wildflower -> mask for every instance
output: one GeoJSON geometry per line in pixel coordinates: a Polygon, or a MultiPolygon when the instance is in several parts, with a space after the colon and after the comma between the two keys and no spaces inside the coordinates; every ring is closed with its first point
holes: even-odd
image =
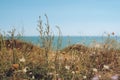
{"type": "Polygon", "coordinates": [[[109,66],[105,65],[104,66],[103,65],[104,69],[109,69],[109,66]]]}
{"type": "Polygon", "coordinates": [[[70,66],[67,66],[66,64],[65,69],[70,70],[70,66]]]}
{"type": "Polygon", "coordinates": [[[27,71],[26,67],[25,69],[24,67],[23,72],[26,73],[27,71]]]}
{"type": "Polygon", "coordinates": [[[118,80],[119,78],[118,74],[115,75],[110,78],[113,80],[118,80]]]}
{"type": "Polygon", "coordinates": [[[74,70],[73,72],[72,70],[72,74],[75,74],[74,70]]]}
{"type": "Polygon", "coordinates": [[[101,78],[101,75],[98,75],[99,78],[101,78]]]}
{"type": "Polygon", "coordinates": [[[56,79],[59,80],[63,80],[60,78],[56,79]]]}
{"type": "Polygon", "coordinates": [[[98,77],[97,75],[93,77],[92,80],[99,80],[99,75],[98,77]]]}
{"type": "Polygon", "coordinates": [[[31,72],[28,74],[32,75],[34,73],[31,72]]]}
{"type": "Polygon", "coordinates": [[[93,52],[93,54],[96,54],[96,52],[93,52]]]}
{"type": "Polygon", "coordinates": [[[83,52],[80,52],[80,54],[83,54],[83,52]]]}
{"type": "Polygon", "coordinates": [[[32,76],[32,79],[35,79],[35,76],[32,76]]]}
{"type": "Polygon", "coordinates": [[[93,68],[94,73],[95,72],[97,72],[99,71],[95,68],[93,68]]]}
{"type": "Polygon", "coordinates": [[[83,79],[86,79],[88,77],[84,76],[83,75],[83,79]]]}
{"type": "Polygon", "coordinates": [[[47,74],[49,75],[53,75],[53,73],[51,72],[49,73],[47,74]]]}
{"type": "Polygon", "coordinates": [[[24,74],[25,73],[27,72],[29,68],[27,67],[26,66],[23,70],[24,74]]]}
{"type": "Polygon", "coordinates": [[[21,62],[25,62],[26,61],[24,57],[23,56],[22,58],[18,60],[21,62]]]}

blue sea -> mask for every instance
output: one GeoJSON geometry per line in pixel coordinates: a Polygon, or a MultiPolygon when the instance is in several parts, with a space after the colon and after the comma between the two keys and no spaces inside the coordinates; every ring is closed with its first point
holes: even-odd
{"type": "MultiPolygon", "coordinates": [[[[115,36],[117,37],[114,36],[114,37],[101,36],[63,36],[61,37],[62,43],[61,48],[64,48],[70,45],[75,44],[82,44],[88,46],[93,43],[95,42],[99,43],[103,43],[109,38],[114,39],[120,42],[120,37],[115,36]]],[[[23,40],[34,44],[35,45],[40,46],[40,37],[38,36],[25,36],[21,38],[23,40]]],[[[56,36],[54,38],[53,45],[54,49],[57,45],[58,37],[56,36]]]]}

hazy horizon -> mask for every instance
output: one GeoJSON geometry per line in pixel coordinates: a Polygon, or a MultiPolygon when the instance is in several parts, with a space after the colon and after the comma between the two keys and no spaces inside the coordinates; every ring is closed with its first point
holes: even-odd
{"type": "Polygon", "coordinates": [[[0,0],[0,27],[1,31],[5,31],[5,32],[9,31],[13,28],[16,28],[17,31],[15,32],[21,32],[22,28],[24,28],[24,36],[38,36],[39,34],[36,28],[38,23],[39,17],[40,16],[43,21],[43,25],[46,21],[44,14],[47,14],[51,28],[55,35],[57,35],[57,31],[58,31],[55,26],[59,26],[62,32],[62,35],[65,36],[101,36],[105,33],[104,32],[112,34],[110,33],[114,32],[116,36],[117,35],[120,35],[120,0],[74,0],[76,1],[70,0],[59,0],[61,1],[55,0],[0,0]]]}

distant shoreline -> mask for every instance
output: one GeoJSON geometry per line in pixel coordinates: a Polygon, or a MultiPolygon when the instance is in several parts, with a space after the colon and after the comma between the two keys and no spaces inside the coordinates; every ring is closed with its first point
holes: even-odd
{"type": "MultiPolygon", "coordinates": [[[[77,44],[82,44],[88,46],[93,43],[95,42],[100,43],[106,42],[104,41],[109,37],[107,36],[61,36],[62,42],[62,46],[61,47],[62,49],[70,45],[77,44]]],[[[20,39],[24,41],[29,42],[33,44],[38,46],[39,44],[40,46],[40,36],[23,36],[18,39],[20,39]]],[[[59,36],[54,36],[53,45],[53,47],[56,47],[57,45],[57,41],[59,36]]],[[[110,36],[110,38],[115,40],[119,42],[120,42],[120,37],[119,36],[115,37],[117,36],[110,36]]]]}

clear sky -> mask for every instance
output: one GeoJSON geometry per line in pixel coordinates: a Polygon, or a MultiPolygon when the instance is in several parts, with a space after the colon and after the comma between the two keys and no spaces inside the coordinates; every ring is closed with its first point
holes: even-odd
{"type": "Polygon", "coordinates": [[[68,36],[75,35],[98,35],[102,35],[102,33],[107,32],[109,33],[114,32],[119,35],[120,35],[120,0],[0,0],[0,27],[1,31],[8,31],[12,29],[12,28],[16,28],[19,33],[24,26],[24,35],[27,36],[31,36],[38,35],[37,27],[39,16],[41,16],[44,23],[46,22],[44,14],[48,14],[47,15],[49,19],[49,22],[54,32],[57,30],[55,26],[57,25],[61,28],[63,36],[64,35],[70,35],[68,36]]]}

